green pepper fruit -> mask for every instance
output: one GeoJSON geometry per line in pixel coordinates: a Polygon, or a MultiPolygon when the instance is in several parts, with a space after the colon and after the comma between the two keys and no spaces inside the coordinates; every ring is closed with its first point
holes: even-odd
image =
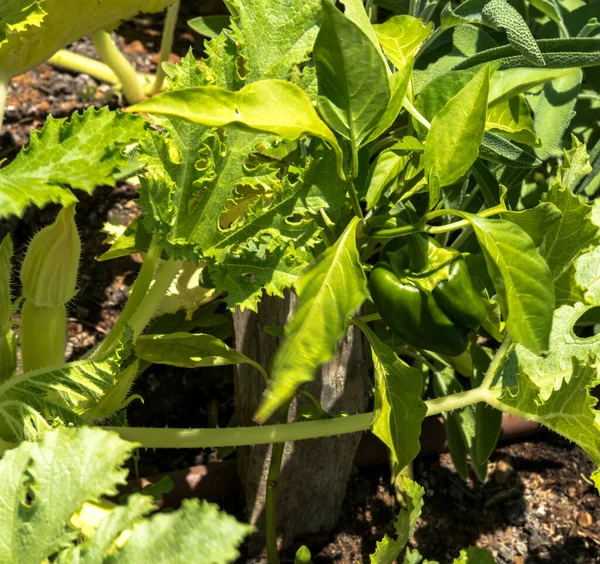
{"type": "Polygon", "coordinates": [[[381,259],[375,266],[369,277],[369,288],[374,302],[381,316],[391,329],[409,345],[451,356],[458,356],[466,350],[470,331],[478,329],[486,316],[485,304],[473,287],[466,263],[458,250],[442,247],[434,238],[418,236],[409,237],[408,242],[394,240],[385,248],[381,259]]]}

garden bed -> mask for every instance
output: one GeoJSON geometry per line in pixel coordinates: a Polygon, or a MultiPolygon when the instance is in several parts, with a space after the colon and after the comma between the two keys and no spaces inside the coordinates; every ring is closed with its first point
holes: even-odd
{"type": "MultiPolygon", "coordinates": [[[[414,465],[415,478],[425,489],[425,505],[411,544],[428,558],[449,562],[463,546],[474,545],[491,550],[499,562],[536,563],[592,562],[600,559],[600,497],[587,479],[594,467],[580,448],[545,432],[537,437],[501,445],[492,456],[488,478],[484,484],[471,480],[463,483],[454,470],[448,454],[421,456],[414,465]]],[[[81,356],[103,338],[123,307],[140,264],[132,257],[99,263],[94,260],[106,249],[100,229],[105,221],[118,220],[128,224],[137,214],[136,184],[121,184],[114,188],[98,188],[91,198],[82,194],[77,209],[77,219],[84,243],[79,295],[69,306],[70,361],[81,356]]],[[[139,378],[131,392],[144,397],[144,403],[135,400],[128,409],[128,422],[135,426],[203,427],[227,425],[233,409],[233,375],[228,367],[190,370],[154,365],[139,378]]],[[[40,127],[48,115],[61,118],[90,105],[119,106],[119,99],[110,95],[109,88],[84,75],[75,76],[44,65],[12,81],[0,146],[0,158],[11,159],[28,140],[30,130],[40,127]]],[[[315,562],[365,562],[384,532],[389,532],[399,507],[385,466],[358,469],[352,474],[339,525],[333,534],[298,540],[311,548],[315,562]]],[[[139,17],[117,31],[123,39],[125,52],[140,71],[152,71],[158,46],[161,17],[139,17]]],[[[170,472],[219,460],[213,451],[161,450],[141,452],[137,470],[141,477],[170,472]]],[[[28,212],[23,220],[11,220],[1,225],[0,235],[9,230],[14,236],[17,262],[22,259],[27,243],[38,229],[52,220],[57,208],[52,206],[28,212]]],[[[177,30],[174,61],[192,46],[199,52],[203,40],[184,26],[186,16],[200,15],[185,7],[177,30]]],[[[231,479],[232,488],[216,497],[225,509],[243,519],[239,490],[231,479]]],[[[72,48],[90,56],[94,51],[85,39],[72,48]]],[[[282,561],[293,561],[294,547],[282,554],[282,561]]]]}

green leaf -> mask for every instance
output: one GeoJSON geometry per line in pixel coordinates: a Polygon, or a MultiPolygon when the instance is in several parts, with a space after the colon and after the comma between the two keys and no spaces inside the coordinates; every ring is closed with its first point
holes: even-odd
{"type": "Polygon", "coordinates": [[[426,175],[434,168],[440,176],[440,186],[447,186],[454,183],[467,172],[478,156],[479,146],[483,140],[488,94],[490,68],[487,66],[482,69],[452,98],[445,105],[434,117],[426,141],[424,159],[426,175]]]}
{"type": "Polygon", "coordinates": [[[216,86],[197,87],[163,93],[128,108],[127,112],[145,112],[175,118],[182,118],[197,124],[213,127],[227,127],[244,131],[259,133],[271,133],[292,141],[306,135],[311,135],[327,141],[335,150],[338,158],[338,169],[341,175],[342,152],[334,135],[318,116],[308,96],[297,86],[292,83],[281,80],[274,79],[254,82],[235,92],[216,86]]]}
{"type": "Polygon", "coordinates": [[[512,68],[510,69],[498,71],[493,74],[490,81],[489,106],[496,104],[528,91],[537,86],[569,74],[573,74],[573,69],[523,68],[512,68]]]}
{"type": "Polygon", "coordinates": [[[293,315],[286,325],[286,336],[273,361],[270,384],[255,417],[256,421],[265,422],[278,407],[293,397],[296,390],[302,383],[312,381],[319,366],[333,358],[339,341],[345,333],[348,326],[349,316],[364,300],[366,292],[366,281],[356,246],[356,232],[359,222],[359,218],[353,218],[333,247],[328,248],[321,259],[310,267],[299,279],[297,285],[298,300],[293,315]]]}
{"type": "Polygon", "coordinates": [[[131,346],[131,332],[128,331],[124,341],[113,352],[98,360],[84,360],[46,369],[42,369],[14,375],[0,385],[0,439],[11,443],[38,438],[41,433],[51,427],[61,423],[65,424],[82,425],[85,411],[92,408],[116,383],[116,377],[129,354],[131,346]]]}
{"type": "MultiPolygon", "coordinates": [[[[545,69],[558,69],[593,66],[600,64],[600,38],[575,38],[564,39],[541,39],[536,41],[545,61],[545,69]]],[[[483,51],[471,57],[460,61],[454,66],[454,70],[458,70],[470,68],[492,61],[499,61],[501,70],[513,68],[530,67],[531,63],[514,48],[509,45],[497,47],[483,51]]]]}
{"type": "Polygon", "coordinates": [[[555,0],[530,0],[531,4],[539,10],[546,15],[556,23],[560,23],[564,25],[559,3],[555,0]]]}
{"type": "Polygon", "coordinates": [[[432,23],[425,23],[420,19],[407,15],[398,15],[391,18],[384,23],[373,26],[379,42],[388,58],[397,69],[401,70],[407,66],[412,65],[415,56],[424,40],[431,34],[433,27],[432,23]]]}
{"type": "MultiPolygon", "coordinates": [[[[563,180],[572,185],[576,183],[578,175],[569,178],[570,167],[557,176],[550,189],[542,198],[547,202],[553,203],[562,213],[562,218],[549,229],[544,239],[541,249],[541,253],[548,263],[555,289],[557,306],[565,304],[571,305],[584,300],[585,289],[577,282],[578,259],[600,245],[600,221],[594,217],[594,208],[582,202],[580,198],[574,195],[568,187],[562,184],[563,180]]],[[[585,153],[585,146],[581,145],[574,150],[585,153]]]]}
{"type": "MultiPolygon", "coordinates": [[[[244,62],[243,72],[248,74],[242,77],[248,82],[269,79],[287,79],[296,66],[308,60],[318,32],[322,14],[321,0],[289,0],[274,10],[272,0],[234,0],[235,14],[232,20],[233,39],[239,43],[241,56],[244,62]]],[[[232,70],[238,70],[237,58],[232,61],[232,70]]]]}
{"type": "Polygon", "coordinates": [[[241,353],[227,346],[224,342],[210,334],[196,334],[179,332],[165,335],[155,334],[142,336],[137,339],[135,345],[135,353],[138,358],[153,363],[189,368],[194,368],[208,366],[218,366],[243,363],[247,363],[256,367],[258,364],[241,353]]]}
{"type": "Polygon", "coordinates": [[[0,244],[0,336],[12,313],[11,284],[11,277],[12,267],[11,262],[13,254],[13,246],[11,237],[7,234],[0,244]]]}
{"type": "Polygon", "coordinates": [[[112,0],[98,0],[92,3],[82,3],[78,0],[10,0],[0,5],[0,66],[3,75],[7,74],[9,78],[27,71],[46,61],[59,49],[95,31],[112,27],[121,20],[128,20],[140,12],[149,13],[160,12],[173,3],[173,0],[130,0],[123,2],[112,0]]]}
{"type": "Polygon", "coordinates": [[[428,409],[421,399],[423,384],[420,372],[403,362],[390,347],[382,342],[364,323],[358,324],[370,343],[375,371],[375,403],[371,428],[372,432],[383,441],[390,450],[390,454],[395,474],[413,461],[420,450],[419,437],[422,423],[428,409]]]}
{"type": "MultiPolygon", "coordinates": [[[[492,391],[494,395],[490,401],[496,407],[513,415],[537,422],[578,444],[590,457],[596,466],[600,466],[600,424],[594,407],[598,400],[590,395],[590,391],[599,384],[597,359],[598,349],[598,338],[587,339],[571,338],[565,334],[566,329],[572,331],[573,323],[588,309],[579,303],[576,307],[564,306],[555,311],[555,321],[551,340],[553,344],[565,341],[556,349],[552,349],[547,359],[539,359],[521,347],[517,347],[516,354],[505,363],[500,380],[492,391]]],[[[599,484],[596,472],[594,477],[598,488],[599,484]]]]}
{"type": "Polygon", "coordinates": [[[370,167],[367,182],[367,191],[365,199],[367,204],[367,210],[371,210],[378,202],[386,188],[396,181],[400,173],[405,167],[409,160],[409,155],[398,152],[391,148],[383,151],[378,155],[375,161],[370,167]]]}
{"type": "Polygon", "coordinates": [[[520,95],[500,102],[489,108],[486,117],[486,130],[502,133],[515,142],[525,144],[531,146],[540,146],[541,143],[537,137],[533,121],[528,103],[522,95],[520,95]]]}
{"type": "Polygon", "coordinates": [[[383,115],[376,126],[371,132],[363,143],[365,145],[376,139],[392,127],[401,110],[412,75],[412,64],[406,66],[401,70],[389,76],[390,100],[383,115]]]}
{"type": "Polygon", "coordinates": [[[442,27],[449,27],[462,23],[480,23],[505,32],[511,47],[520,53],[531,64],[543,66],[545,61],[526,22],[516,9],[504,0],[491,0],[487,1],[475,0],[468,0],[452,11],[451,4],[447,4],[442,13],[441,21],[442,27]]]}
{"type": "Polygon", "coordinates": [[[95,429],[62,429],[46,432],[41,443],[24,442],[17,448],[6,452],[0,463],[3,479],[0,483],[0,497],[3,501],[0,513],[0,526],[3,532],[0,538],[0,562],[41,562],[78,538],[78,531],[69,525],[69,521],[86,501],[99,501],[102,496],[117,495],[116,484],[124,484],[128,472],[122,465],[136,445],[122,440],[115,434],[95,429]],[[25,503],[27,494],[31,496],[30,503],[25,503]]]}
{"type": "Polygon", "coordinates": [[[212,39],[217,37],[222,31],[230,26],[230,17],[226,15],[214,15],[210,16],[201,16],[188,20],[187,24],[195,31],[201,35],[212,39]]]}
{"type": "Polygon", "coordinates": [[[541,147],[535,149],[537,156],[541,159],[545,159],[561,151],[563,136],[575,114],[574,109],[579,92],[583,74],[578,68],[573,73],[565,75],[546,84],[543,90],[537,97],[531,96],[534,106],[535,122],[535,130],[541,140],[541,147]]]}
{"type": "Polygon", "coordinates": [[[236,547],[254,528],[237,522],[234,518],[219,511],[217,506],[195,500],[185,500],[181,509],[146,519],[147,515],[156,509],[151,496],[136,494],[129,496],[125,506],[114,505],[102,498],[117,495],[117,485],[125,484],[128,471],[123,465],[137,444],[124,441],[116,434],[96,428],[61,428],[46,432],[39,443],[25,442],[5,454],[0,463],[0,471],[4,478],[0,486],[0,495],[3,501],[0,511],[0,525],[4,533],[0,539],[0,561],[5,562],[45,562],[95,564],[118,562],[162,562],[175,564],[181,560],[217,563],[235,560],[239,555],[236,547]]]}
{"type": "Polygon", "coordinates": [[[303,270],[308,266],[312,259],[311,253],[295,249],[290,245],[277,247],[263,255],[247,250],[236,253],[230,253],[221,259],[218,265],[214,266],[212,276],[215,285],[219,290],[227,292],[226,302],[229,308],[233,310],[238,306],[243,312],[246,308],[256,312],[263,293],[272,296],[283,297],[283,290],[294,286],[303,270]]]}
{"type": "Polygon", "coordinates": [[[122,232],[111,245],[110,249],[95,260],[102,261],[110,260],[124,256],[128,256],[132,254],[146,252],[148,249],[152,240],[152,234],[145,229],[139,217],[136,217],[122,232]]]}
{"type": "Polygon", "coordinates": [[[382,117],[390,99],[387,70],[379,52],[367,35],[354,23],[346,17],[331,3],[326,0],[323,3],[323,22],[314,46],[313,57],[319,83],[318,110],[329,125],[358,148],[382,117]]]}
{"type": "Polygon", "coordinates": [[[394,524],[396,539],[393,539],[386,534],[382,540],[377,543],[375,552],[370,557],[370,564],[393,564],[396,560],[414,532],[415,526],[423,505],[423,501],[424,489],[415,482],[406,477],[402,477],[402,491],[406,499],[407,509],[401,509],[394,524]]]}
{"type": "Polygon", "coordinates": [[[508,140],[491,132],[485,132],[481,146],[479,150],[479,157],[493,162],[497,162],[515,168],[520,168],[529,169],[539,166],[541,162],[534,153],[525,148],[520,147],[512,143],[508,140]]]}
{"type": "MultiPolygon", "coordinates": [[[[562,213],[554,203],[549,201],[540,203],[537,207],[521,211],[507,211],[502,213],[502,218],[516,224],[527,233],[537,247],[541,246],[547,233],[562,217],[562,213]]],[[[543,254],[544,258],[549,259],[543,254]]]]}
{"type": "Polygon", "coordinates": [[[81,114],[74,113],[69,120],[49,117],[41,131],[33,131],[29,146],[21,151],[12,163],[0,169],[0,219],[14,214],[21,217],[26,207],[30,205],[41,207],[51,202],[69,205],[77,200],[70,188],[79,189],[91,194],[97,185],[116,185],[115,176],[119,173],[119,169],[127,165],[130,159],[122,153],[125,146],[146,136],[146,121],[140,117],[127,115],[121,112],[112,112],[106,107],[99,110],[89,108],[81,114]]]}
{"type": "Polygon", "coordinates": [[[520,343],[537,353],[547,351],[555,299],[551,275],[548,265],[527,233],[517,225],[505,220],[481,218],[475,215],[463,214],[472,226],[484,254],[489,274],[492,279],[497,293],[497,297],[508,331],[515,341],[520,343]]]}
{"type": "Polygon", "coordinates": [[[177,512],[157,514],[135,526],[130,537],[122,548],[118,548],[111,556],[101,561],[107,564],[138,564],[142,561],[149,562],[159,562],[167,564],[177,564],[183,562],[201,562],[209,564],[235,561],[239,557],[238,546],[249,533],[254,532],[254,527],[240,523],[233,517],[219,510],[217,505],[194,499],[183,501],[181,508],[177,512]]]}
{"type": "Polygon", "coordinates": [[[469,547],[466,549],[462,549],[459,556],[454,559],[454,564],[495,564],[495,560],[493,554],[487,550],[476,547],[469,547]]]}

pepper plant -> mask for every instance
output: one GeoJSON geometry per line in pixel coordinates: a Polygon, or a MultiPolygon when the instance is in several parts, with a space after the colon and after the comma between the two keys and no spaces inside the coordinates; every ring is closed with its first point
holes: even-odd
{"type": "MultiPolygon", "coordinates": [[[[124,407],[131,382],[148,362],[190,367],[249,362],[269,384],[254,419],[262,426],[197,429],[109,427],[124,438],[149,448],[227,446],[276,443],[371,430],[389,447],[394,477],[418,455],[421,424],[426,415],[443,414],[456,470],[466,477],[468,458],[481,480],[498,437],[502,412],[538,422],[578,444],[600,466],[600,429],[590,391],[598,384],[598,336],[589,335],[596,322],[600,222],[593,197],[598,181],[598,126],[591,120],[578,128],[579,139],[568,135],[574,107],[594,88],[592,74],[600,63],[600,42],[594,22],[547,9],[562,37],[537,40],[519,12],[502,0],[448,3],[432,24],[438,3],[410,2],[409,12],[376,24],[372,3],[344,0],[344,13],[330,0],[287,0],[275,11],[267,0],[230,1],[231,25],[206,45],[206,57],[198,61],[190,54],[177,65],[167,65],[168,91],[119,112],[89,110],[68,120],[50,120],[13,162],[0,170],[0,208],[4,217],[52,201],[65,206],[55,225],[71,243],[67,272],[77,263],[72,221],[77,188],[91,193],[94,187],[139,172],[141,212],[102,259],[143,252],[144,262],[122,315],[102,344],[84,360],[61,365],[58,352],[27,349],[27,323],[45,331],[37,295],[28,293],[26,280],[37,271],[39,285],[60,284],[61,277],[50,277],[51,260],[37,270],[28,265],[40,262],[38,239],[51,249],[58,238],[42,235],[32,242],[21,270],[24,292],[20,329],[12,318],[22,299],[11,301],[8,275],[1,279],[2,367],[0,435],[5,449],[61,423],[88,424],[124,407]],[[193,332],[200,320],[159,331],[150,322],[183,265],[203,266],[203,276],[230,308],[258,310],[263,294],[278,296],[291,287],[298,301],[270,366],[261,366],[211,334],[193,332]],[[365,414],[323,413],[310,421],[268,424],[335,354],[337,345],[352,323],[361,330],[371,346],[374,371],[374,407],[365,414]],[[15,342],[21,336],[24,373],[16,370],[15,342]],[[435,57],[437,46],[452,37],[450,54],[435,57]],[[39,318],[26,315],[31,301],[39,318]]],[[[406,544],[386,539],[373,557],[376,562],[393,561],[406,544]]],[[[267,522],[270,559],[276,560],[274,511],[267,522]]],[[[72,282],[55,301],[60,309],[72,294],[72,282]]],[[[12,244],[5,239],[0,260],[9,264],[12,244]]]]}

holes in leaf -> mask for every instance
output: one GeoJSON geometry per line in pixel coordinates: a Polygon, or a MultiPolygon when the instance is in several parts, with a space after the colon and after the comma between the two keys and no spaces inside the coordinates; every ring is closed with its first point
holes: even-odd
{"type": "Polygon", "coordinates": [[[297,213],[292,215],[291,215],[286,218],[286,223],[290,224],[291,225],[301,225],[311,219],[311,215],[308,213],[303,214],[297,213]]]}
{"type": "Polygon", "coordinates": [[[600,307],[593,307],[582,314],[573,326],[573,331],[577,337],[584,339],[593,337],[598,334],[600,334],[600,307]]]}

